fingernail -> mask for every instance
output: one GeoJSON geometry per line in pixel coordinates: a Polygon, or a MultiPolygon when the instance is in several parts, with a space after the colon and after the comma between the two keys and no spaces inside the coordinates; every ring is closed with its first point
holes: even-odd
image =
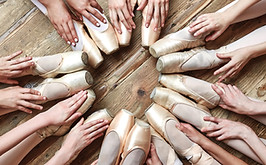
{"type": "Polygon", "coordinates": [[[119,34],[123,34],[122,33],[119,29],[118,32],[119,34]]]}
{"type": "Polygon", "coordinates": [[[73,41],[72,46],[74,46],[75,48],[76,45],[73,41]]]}
{"type": "Polygon", "coordinates": [[[43,100],[47,100],[47,99],[44,95],[43,100]]]}
{"type": "Polygon", "coordinates": [[[74,40],[77,44],[78,40],[76,37],[74,40]]]}
{"type": "Polygon", "coordinates": [[[70,45],[72,43],[69,41],[67,41],[67,44],[70,45]]]}
{"type": "Polygon", "coordinates": [[[36,63],[32,62],[31,61],[31,65],[34,65],[36,63]]]}
{"type": "Polygon", "coordinates": [[[131,27],[134,29],[137,27],[135,26],[131,27]]]}
{"type": "Polygon", "coordinates": [[[105,23],[106,25],[107,22],[104,18],[103,23],[105,23]]]}
{"type": "Polygon", "coordinates": [[[157,30],[157,28],[154,28],[155,33],[157,30]]]}
{"type": "Polygon", "coordinates": [[[147,24],[146,22],[145,27],[148,28],[149,26],[148,22],[147,24]]]}
{"type": "Polygon", "coordinates": [[[95,24],[97,25],[95,26],[100,27],[100,24],[98,23],[95,24]]]}
{"type": "Polygon", "coordinates": [[[162,27],[164,27],[164,24],[162,24],[162,27]]]}
{"type": "Polygon", "coordinates": [[[133,31],[131,30],[127,30],[131,33],[133,31]]]}

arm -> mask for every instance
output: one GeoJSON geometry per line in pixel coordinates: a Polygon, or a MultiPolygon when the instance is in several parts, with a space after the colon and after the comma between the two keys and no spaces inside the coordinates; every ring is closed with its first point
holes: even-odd
{"type": "Polygon", "coordinates": [[[32,57],[24,57],[17,59],[13,59],[16,57],[22,54],[22,51],[18,51],[8,56],[0,58],[0,82],[8,84],[18,84],[18,81],[10,79],[10,78],[15,77],[19,77],[19,76],[23,71],[26,68],[34,66],[34,63],[31,61],[32,57]]]}
{"type": "Polygon", "coordinates": [[[220,140],[231,139],[235,139],[235,138],[244,140],[257,155],[262,161],[265,165],[266,159],[265,155],[266,151],[266,147],[251,128],[244,124],[239,122],[236,122],[224,119],[220,119],[215,117],[204,117],[205,122],[206,121],[210,121],[217,124],[202,129],[202,132],[207,132],[207,136],[212,137],[218,137],[215,139],[220,140]]]}
{"type": "Polygon", "coordinates": [[[233,155],[229,153],[222,148],[218,145],[214,143],[206,137],[204,136],[200,133],[194,128],[189,124],[183,123],[181,123],[179,127],[177,125],[178,129],[179,129],[183,132],[194,142],[198,144],[212,156],[222,164],[232,164],[233,161],[236,164],[242,165],[246,165],[246,163],[241,160],[233,155]]]}
{"type": "Polygon", "coordinates": [[[260,1],[261,0],[240,0],[227,9],[221,12],[219,12],[204,14],[200,16],[190,25],[190,29],[189,32],[191,32],[195,37],[200,36],[204,34],[211,34],[206,37],[206,41],[213,40],[214,40],[220,36],[227,28],[227,27],[235,21],[241,13],[242,13],[248,8],[256,3],[260,1]]]}
{"type": "Polygon", "coordinates": [[[169,8],[169,0],[142,0],[141,3],[137,9],[138,10],[143,10],[147,5],[148,9],[148,10],[146,18],[146,22],[145,24],[146,28],[148,28],[150,24],[152,18],[153,18],[155,23],[155,27],[154,31],[157,31],[157,28],[162,27],[164,27],[166,18],[168,14],[169,8]]]}
{"type": "Polygon", "coordinates": [[[219,77],[219,82],[223,81],[224,79],[228,77],[232,77],[241,71],[242,69],[249,61],[250,60],[259,56],[266,54],[266,42],[263,43],[238,49],[232,52],[221,54],[223,53],[217,53],[217,57],[223,59],[229,59],[229,62],[214,72],[214,75],[217,75],[223,73],[223,75],[219,77]]]}
{"type": "Polygon", "coordinates": [[[81,114],[77,112],[76,112],[85,100],[86,98],[86,92],[83,91],[65,100],[60,102],[48,110],[38,115],[24,123],[18,126],[6,133],[0,137],[0,155],[1,155],[16,145],[20,142],[25,138],[39,129],[45,127],[49,125],[62,125],[74,120],[78,118],[81,114]],[[54,117],[57,116],[56,118],[54,117]]]}
{"type": "Polygon", "coordinates": [[[234,112],[239,114],[252,115],[260,115],[266,114],[266,104],[265,102],[253,100],[244,95],[236,86],[232,85],[226,85],[222,83],[217,83],[216,85],[212,85],[213,90],[219,95],[222,101],[220,101],[219,105],[223,108],[234,112]]]}
{"type": "Polygon", "coordinates": [[[97,120],[87,123],[84,124],[84,119],[82,118],[70,132],[67,136],[61,147],[56,153],[46,164],[47,165],[58,165],[62,164],[62,165],[66,164],[71,163],[85,147],[92,143],[94,140],[103,135],[103,133],[108,127],[108,122],[109,121],[100,119],[101,120],[97,120]]]}
{"type": "Polygon", "coordinates": [[[154,145],[154,144],[151,143],[150,152],[150,157],[147,158],[146,163],[148,165],[162,165],[162,164],[157,154],[156,149],[154,145]]]}

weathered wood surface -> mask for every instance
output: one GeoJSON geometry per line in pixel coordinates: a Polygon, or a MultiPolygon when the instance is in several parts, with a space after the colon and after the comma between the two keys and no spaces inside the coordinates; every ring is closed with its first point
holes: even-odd
{"type": "MultiPolygon", "coordinates": [[[[128,47],[124,48],[110,56],[104,56],[105,60],[103,64],[96,70],[88,68],[94,78],[95,82],[93,88],[97,96],[97,99],[93,106],[84,116],[86,117],[91,113],[101,108],[108,108],[110,112],[114,115],[122,108],[127,109],[134,113],[136,117],[141,118],[145,120],[143,113],[151,102],[149,96],[153,88],[159,85],[157,81],[159,73],[155,69],[156,59],[150,56],[148,52],[140,46],[141,40],[140,36],[141,16],[141,12],[136,12],[134,20],[138,26],[133,32],[131,43],[128,47]]],[[[42,56],[71,50],[69,46],[60,38],[47,18],[38,10],[34,6],[30,1],[14,0],[8,0],[0,5],[0,19],[1,23],[0,34],[0,48],[1,52],[0,56],[5,56],[20,49],[24,50],[24,54],[30,56],[42,56]]],[[[161,36],[177,30],[185,26],[194,17],[203,13],[214,12],[232,1],[233,0],[196,0],[192,1],[186,0],[179,1],[175,0],[170,0],[170,10],[166,26],[162,31],[161,36]]],[[[248,64],[238,76],[229,82],[237,85],[246,95],[262,100],[266,100],[265,91],[265,85],[266,57],[260,57],[249,62],[248,64]],[[261,95],[259,98],[258,91],[261,95]]],[[[64,137],[49,137],[42,142],[31,151],[23,160],[20,164],[43,164],[49,160],[60,147],[64,137]]],[[[243,22],[230,26],[226,32],[214,42],[207,43],[207,48],[215,48],[230,42],[265,24],[266,16],[252,20],[243,22]]],[[[260,137],[266,138],[266,134],[265,126],[248,117],[230,112],[217,107],[212,110],[212,115],[242,122],[252,127],[260,137]]],[[[88,164],[97,158],[101,142],[103,138],[101,138],[83,150],[72,164],[88,164]]],[[[15,112],[0,117],[0,134],[4,133],[16,126],[19,122],[27,116],[24,112],[15,112]]],[[[214,70],[197,71],[186,73],[194,76],[214,83],[218,78],[212,75],[214,70]]],[[[249,164],[256,164],[254,161],[239,153],[227,146],[214,140],[228,151],[244,160],[249,164]]],[[[98,1],[104,9],[108,17],[107,1],[103,0],[98,1]]],[[[37,77],[28,76],[20,79],[22,85],[26,82],[37,77]]],[[[54,102],[45,104],[46,109],[54,103],[54,102]]]]}

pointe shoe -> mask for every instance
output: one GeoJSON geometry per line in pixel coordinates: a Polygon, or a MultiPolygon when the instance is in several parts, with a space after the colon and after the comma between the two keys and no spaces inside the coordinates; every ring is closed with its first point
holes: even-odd
{"type": "Polygon", "coordinates": [[[76,93],[81,90],[84,90],[90,87],[93,83],[93,79],[90,73],[87,71],[82,70],[77,72],[72,73],[65,75],[60,78],[49,78],[45,79],[41,82],[37,83],[33,82],[28,83],[23,87],[30,88],[31,88],[40,92],[42,97],[44,96],[48,99],[44,101],[39,101],[35,103],[40,104],[53,100],[70,96],[76,93]]]}
{"type": "Polygon", "coordinates": [[[91,122],[92,121],[100,119],[108,120],[110,123],[113,119],[113,118],[109,113],[107,109],[105,109],[107,108],[96,111],[89,116],[84,122],[85,123],[91,122]]]}
{"type": "MultiPolygon", "coordinates": [[[[37,131],[37,132],[42,139],[43,137],[43,139],[50,136],[61,136],[65,134],[70,128],[74,121],[71,122],[65,125],[59,126],[48,126],[37,131]]],[[[77,111],[78,112],[79,112],[83,115],[91,106],[92,105],[96,98],[94,91],[90,89],[89,89],[85,91],[87,91],[87,98],[81,106],[77,111]]]]}
{"type": "Polygon", "coordinates": [[[87,53],[88,57],[88,64],[94,68],[95,69],[99,67],[102,63],[104,61],[103,57],[100,52],[94,41],[90,38],[84,28],[84,24],[81,23],[74,20],[73,19],[74,26],[78,36],[79,40],[76,44],[76,46],[71,46],[73,50],[78,51],[82,50],[83,51],[87,53]]]}
{"type": "MultiPolygon", "coordinates": [[[[103,145],[105,144],[106,138],[111,132],[115,133],[119,139],[119,146],[118,153],[113,159],[115,160],[111,164],[117,165],[119,162],[121,153],[122,153],[123,148],[126,141],[127,136],[134,123],[134,117],[132,113],[126,110],[122,109],[123,110],[120,110],[111,123],[109,127],[106,132],[105,139],[104,137],[103,145]]],[[[109,157],[110,153],[105,153],[103,146],[102,146],[99,157],[98,163],[99,165],[106,164],[106,160],[101,160],[104,159],[105,157],[109,157]]],[[[114,147],[113,145],[112,147],[114,147]]],[[[117,147],[116,145],[115,147],[117,147]]]]}
{"type": "MultiPolygon", "coordinates": [[[[132,32],[129,32],[121,21],[119,21],[120,26],[122,34],[119,34],[115,28],[115,32],[120,46],[124,47],[129,45],[130,43],[131,38],[132,34],[132,32]]],[[[137,0],[130,0],[132,9],[134,9],[134,8],[136,4],[137,0]]]]}
{"type": "Polygon", "coordinates": [[[204,122],[203,117],[207,116],[211,116],[211,115],[208,109],[204,106],[197,104],[181,95],[180,94],[169,89],[160,87],[156,87],[152,92],[151,95],[151,99],[156,103],[167,109],[178,118],[192,124],[198,128],[200,129],[203,127],[209,126],[210,122],[205,121],[204,122]],[[193,113],[196,117],[191,116],[193,113]]]}
{"type": "MultiPolygon", "coordinates": [[[[77,33],[79,40],[76,44],[76,46],[71,45],[73,51],[83,51],[87,53],[88,57],[88,61],[87,63],[94,68],[97,68],[103,61],[104,60],[98,48],[94,42],[88,35],[84,28],[84,25],[81,23],[74,20],[73,21],[75,30],[77,33]]],[[[33,4],[35,4],[38,9],[45,15],[47,16],[48,14],[46,7],[43,5],[37,0],[31,0],[33,4]]]]}
{"type": "Polygon", "coordinates": [[[122,155],[122,159],[120,165],[124,165],[131,164],[138,165],[136,164],[142,165],[144,164],[149,152],[150,146],[151,137],[150,126],[145,122],[137,119],[134,126],[133,126],[128,135],[126,140],[122,155]],[[140,150],[142,151],[144,155],[141,157],[137,157],[133,155],[134,151],[137,151],[135,150],[140,150]],[[128,161],[133,161],[130,163],[128,163],[128,161]]]}
{"type": "Polygon", "coordinates": [[[44,78],[56,77],[59,74],[63,74],[70,73],[84,69],[87,66],[88,62],[88,56],[86,52],[78,51],[73,51],[69,52],[61,53],[58,54],[40,57],[33,57],[32,61],[35,63],[35,66],[29,69],[24,71],[23,75],[30,75],[28,74],[34,75],[38,75],[44,78]],[[50,65],[47,63],[55,61],[59,62],[58,63],[58,66],[54,68],[46,68],[46,66],[41,66],[44,65],[50,65]]]}
{"type": "Polygon", "coordinates": [[[192,48],[200,46],[205,44],[205,43],[203,39],[194,38],[190,33],[185,31],[186,30],[189,30],[187,28],[185,29],[184,28],[182,32],[181,30],[180,31],[173,33],[167,35],[150,46],[149,51],[152,56],[156,58],[160,58],[159,57],[164,55],[182,50],[189,48],[192,48]],[[184,32],[188,34],[182,34],[183,31],[184,32]]]}
{"type": "Polygon", "coordinates": [[[98,22],[100,26],[98,27],[97,27],[93,24],[86,18],[83,15],[83,21],[89,32],[92,38],[96,44],[104,53],[108,55],[113,53],[119,49],[118,41],[114,30],[112,26],[109,22],[105,15],[96,9],[95,9],[98,13],[104,17],[107,22],[106,24],[103,23],[95,17],[93,16],[98,22]]]}
{"type": "MultiPolygon", "coordinates": [[[[156,104],[152,104],[145,112],[145,116],[146,116],[149,122],[155,130],[161,134],[169,144],[173,147],[173,145],[170,140],[166,133],[166,122],[170,120],[174,120],[177,124],[181,124],[179,122],[172,114],[162,107],[156,104]]],[[[180,155],[184,157],[188,160],[193,164],[198,165],[211,165],[215,160],[209,155],[199,146],[196,144],[192,142],[181,132],[177,129],[176,131],[178,132],[179,136],[182,136],[181,140],[185,140],[190,142],[191,145],[192,146],[184,150],[174,150],[180,155]]],[[[181,143],[183,142],[178,142],[181,143]]]]}
{"type": "Polygon", "coordinates": [[[159,58],[156,65],[156,68],[159,72],[164,73],[177,73],[195,70],[208,69],[210,69],[220,65],[221,64],[227,62],[224,60],[220,59],[216,56],[216,52],[225,53],[227,50],[225,46],[217,50],[212,51],[216,51],[209,54],[206,48],[202,47],[200,48],[196,48],[189,51],[184,52],[180,52],[169,54],[166,55],[159,58]]]}
{"type": "MultiPolygon", "coordinates": [[[[161,27],[158,27],[156,32],[155,30],[154,32],[155,25],[154,18],[152,18],[150,24],[148,28],[147,29],[145,25],[146,23],[146,18],[148,10],[148,5],[143,9],[142,14],[143,20],[142,18],[141,35],[142,42],[141,44],[144,48],[148,47],[155,43],[159,38],[161,30],[161,27]]],[[[138,5],[142,4],[141,3],[141,0],[138,0],[138,5]]]]}
{"type": "Polygon", "coordinates": [[[151,127],[150,126],[151,132],[151,141],[154,145],[156,149],[156,152],[159,158],[163,165],[182,165],[181,161],[180,160],[172,147],[165,141],[161,135],[160,135],[151,127]]]}
{"type": "Polygon", "coordinates": [[[215,107],[219,104],[220,100],[220,98],[218,94],[212,89],[211,84],[211,83],[189,76],[178,74],[170,74],[172,75],[161,74],[159,77],[159,82],[166,87],[182,94],[191,98],[197,102],[197,103],[207,107],[211,109],[215,107]]]}

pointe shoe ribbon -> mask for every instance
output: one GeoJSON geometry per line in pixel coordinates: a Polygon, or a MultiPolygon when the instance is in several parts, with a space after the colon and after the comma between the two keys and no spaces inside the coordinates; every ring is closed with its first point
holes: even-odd
{"type": "Polygon", "coordinates": [[[198,165],[208,165],[206,164],[211,165],[213,163],[214,159],[202,149],[199,145],[194,143],[192,147],[188,149],[180,152],[180,154],[184,156],[191,164],[198,165]]]}
{"type": "MultiPolygon", "coordinates": [[[[37,131],[37,132],[42,139],[43,137],[43,139],[50,136],[61,136],[65,134],[70,128],[74,121],[71,122],[66,124],[67,125],[57,126],[48,126],[37,131]]],[[[77,112],[81,112],[79,113],[84,114],[92,105],[96,98],[94,91],[90,89],[88,89],[87,92],[87,98],[81,106],[77,111],[77,112]]]]}
{"type": "Polygon", "coordinates": [[[144,153],[144,157],[139,158],[141,159],[139,164],[144,164],[145,161],[148,155],[150,147],[151,136],[150,127],[147,123],[138,119],[136,119],[135,124],[130,131],[128,135],[124,146],[122,156],[121,154],[122,159],[120,163],[120,165],[122,165],[130,154],[135,150],[139,149],[143,151],[144,153]]]}
{"type": "Polygon", "coordinates": [[[72,73],[65,75],[60,78],[48,78],[43,80],[42,82],[34,84],[33,82],[28,83],[23,87],[30,88],[31,88],[40,92],[42,96],[46,96],[47,100],[38,102],[35,102],[38,104],[45,103],[45,102],[53,100],[70,96],[76,93],[81,90],[84,90],[90,87],[93,83],[93,79],[90,73],[87,71],[82,70],[77,72],[72,73]]]}
{"type": "Polygon", "coordinates": [[[177,73],[195,70],[208,69],[214,68],[215,67],[227,61],[218,58],[216,55],[216,52],[223,53],[228,51],[227,50],[226,46],[224,46],[217,50],[213,50],[214,52],[209,54],[206,49],[206,48],[202,47],[198,48],[195,48],[189,51],[184,52],[180,52],[168,54],[159,58],[156,65],[156,68],[159,72],[164,73],[177,73]]]}
{"type": "Polygon", "coordinates": [[[194,38],[189,32],[185,32],[189,29],[186,28],[182,30],[184,31],[180,31],[173,33],[167,35],[150,46],[149,51],[153,57],[158,58],[164,55],[182,50],[189,48],[193,48],[199,46],[204,45],[205,43],[203,39],[194,38]],[[188,33],[185,35],[180,33],[185,33],[183,32],[188,33]]]}
{"type": "MultiPolygon", "coordinates": [[[[150,24],[148,28],[145,26],[146,22],[146,18],[148,10],[148,5],[146,5],[142,12],[142,17],[143,17],[142,21],[141,32],[141,37],[142,41],[141,45],[144,47],[148,47],[150,46],[158,40],[160,35],[161,29],[161,27],[159,26],[157,29],[157,31],[154,31],[155,25],[154,18],[152,18],[150,24]]],[[[138,0],[138,5],[140,5],[142,0],[138,0]]],[[[160,21],[159,24],[160,25],[160,21]]]]}
{"type": "MultiPolygon", "coordinates": [[[[93,67],[93,68],[97,68],[103,61],[104,60],[98,48],[94,42],[88,35],[84,28],[84,27],[83,23],[81,23],[75,20],[73,20],[74,27],[77,34],[79,40],[76,44],[76,46],[71,45],[73,51],[85,51],[89,57],[88,60],[89,65],[93,67]]],[[[31,0],[34,5],[45,15],[47,16],[48,14],[46,7],[43,5],[37,0],[31,0]]],[[[104,27],[103,25],[102,27],[104,27]]]]}
{"type": "Polygon", "coordinates": [[[40,57],[33,57],[32,61],[35,63],[35,68],[32,68],[33,72],[33,75],[38,75],[45,78],[55,77],[56,76],[59,74],[64,74],[73,72],[84,69],[87,66],[88,62],[88,56],[86,52],[78,51],[72,51],[70,52],[61,53],[57,54],[48,56],[40,57]],[[54,69],[50,71],[45,70],[38,62],[40,60],[45,61],[45,60],[49,61],[50,60],[57,59],[57,58],[61,60],[61,61],[58,66],[54,69]]]}
{"type": "Polygon", "coordinates": [[[169,75],[165,74],[161,74],[159,77],[159,81],[162,85],[166,87],[182,94],[191,98],[197,102],[199,104],[205,106],[210,109],[215,107],[219,104],[220,100],[220,98],[218,94],[213,90],[211,86],[212,84],[208,82],[189,76],[178,74],[173,74],[169,75]]]}
{"type": "Polygon", "coordinates": [[[189,123],[193,123],[197,128],[202,129],[200,128],[205,127],[209,126],[210,122],[205,121],[204,122],[203,117],[207,116],[211,116],[211,115],[208,109],[204,106],[197,104],[181,95],[180,94],[169,89],[160,87],[156,87],[153,91],[151,95],[151,99],[156,103],[162,106],[167,109],[178,118],[185,121],[189,123]],[[191,117],[191,114],[197,114],[197,118],[195,118],[191,117]]]}

